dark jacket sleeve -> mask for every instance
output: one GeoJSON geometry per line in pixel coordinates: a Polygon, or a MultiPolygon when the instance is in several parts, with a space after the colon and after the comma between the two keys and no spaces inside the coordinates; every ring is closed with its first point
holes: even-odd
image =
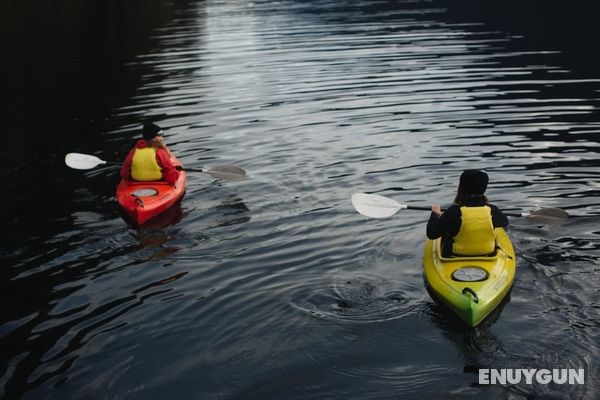
{"type": "Polygon", "coordinates": [[[431,212],[429,220],[427,224],[426,234],[428,238],[433,240],[438,238],[442,236],[443,231],[440,225],[441,216],[433,212],[431,212]]]}
{"type": "Polygon", "coordinates": [[[507,227],[509,224],[508,218],[504,215],[500,209],[494,205],[491,205],[493,226],[496,227],[507,227]]]}
{"type": "Polygon", "coordinates": [[[451,237],[455,236],[459,231],[461,222],[460,209],[457,205],[452,205],[440,216],[439,216],[432,212],[427,225],[427,237],[430,239],[436,239],[442,236],[451,237]]]}

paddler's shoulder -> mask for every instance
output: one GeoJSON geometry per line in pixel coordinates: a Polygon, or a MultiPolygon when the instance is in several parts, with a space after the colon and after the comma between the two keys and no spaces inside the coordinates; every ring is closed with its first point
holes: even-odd
{"type": "Polygon", "coordinates": [[[149,147],[149,143],[145,140],[144,139],[140,139],[136,142],[135,147],[136,148],[145,148],[149,147]]]}

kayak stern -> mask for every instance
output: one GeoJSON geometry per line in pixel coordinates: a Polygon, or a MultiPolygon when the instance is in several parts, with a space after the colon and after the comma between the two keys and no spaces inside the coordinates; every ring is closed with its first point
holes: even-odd
{"type": "Polygon", "coordinates": [[[186,171],[181,171],[178,179],[174,186],[163,181],[156,181],[144,182],[125,180],[121,180],[117,187],[116,194],[117,201],[124,216],[134,224],[138,226],[156,217],[167,210],[182,198],[185,192],[186,182],[186,171]]]}
{"type": "Polygon", "coordinates": [[[457,316],[468,325],[474,327],[481,323],[492,311],[496,309],[509,292],[514,280],[516,263],[513,247],[503,228],[496,228],[497,248],[495,255],[488,257],[457,257],[445,258],[441,256],[440,239],[426,241],[424,252],[424,276],[429,292],[435,300],[448,308],[457,316]],[[457,271],[474,271],[481,275],[478,280],[457,280],[457,271]]]}

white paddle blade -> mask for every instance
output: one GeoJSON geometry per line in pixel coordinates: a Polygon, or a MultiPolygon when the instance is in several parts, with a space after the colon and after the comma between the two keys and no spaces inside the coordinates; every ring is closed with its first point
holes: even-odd
{"type": "Polygon", "coordinates": [[[383,196],[361,193],[356,193],[352,195],[351,200],[353,207],[362,215],[373,218],[385,218],[393,215],[399,210],[407,208],[407,206],[399,203],[392,199],[383,196]]]}
{"type": "Polygon", "coordinates": [[[86,154],[76,153],[68,153],[65,157],[65,161],[66,165],[73,169],[86,170],[91,169],[99,165],[106,164],[106,161],[102,160],[95,156],[86,154]]]}
{"type": "Polygon", "coordinates": [[[204,172],[218,179],[230,181],[235,181],[245,179],[246,175],[245,171],[239,167],[227,165],[223,165],[219,166],[216,166],[209,169],[204,172]]]}
{"type": "Polygon", "coordinates": [[[536,223],[549,224],[554,224],[563,222],[570,217],[569,216],[568,212],[559,208],[545,208],[534,211],[530,214],[524,214],[525,217],[532,222],[536,223]]]}

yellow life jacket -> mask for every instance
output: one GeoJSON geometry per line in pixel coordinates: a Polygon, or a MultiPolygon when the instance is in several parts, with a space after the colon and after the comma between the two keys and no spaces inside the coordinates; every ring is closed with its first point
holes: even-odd
{"type": "Polygon", "coordinates": [[[487,255],[493,253],[495,249],[495,233],[492,221],[491,210],[489,206],[467,207],[463,206],[460,208],[462,222],[458,233],[453,239],[452,253],[456,255],[464,256],[487,255]]]}
{"type": "Polygon", "coordinates": [[[153,147],[147,147],[145,148],[136,148],[133,157],[131,171],[131,175],[134,180],[141,181],[157,181],[163,178],[162,170],[156,160],[156,149],[153,147]]]}

